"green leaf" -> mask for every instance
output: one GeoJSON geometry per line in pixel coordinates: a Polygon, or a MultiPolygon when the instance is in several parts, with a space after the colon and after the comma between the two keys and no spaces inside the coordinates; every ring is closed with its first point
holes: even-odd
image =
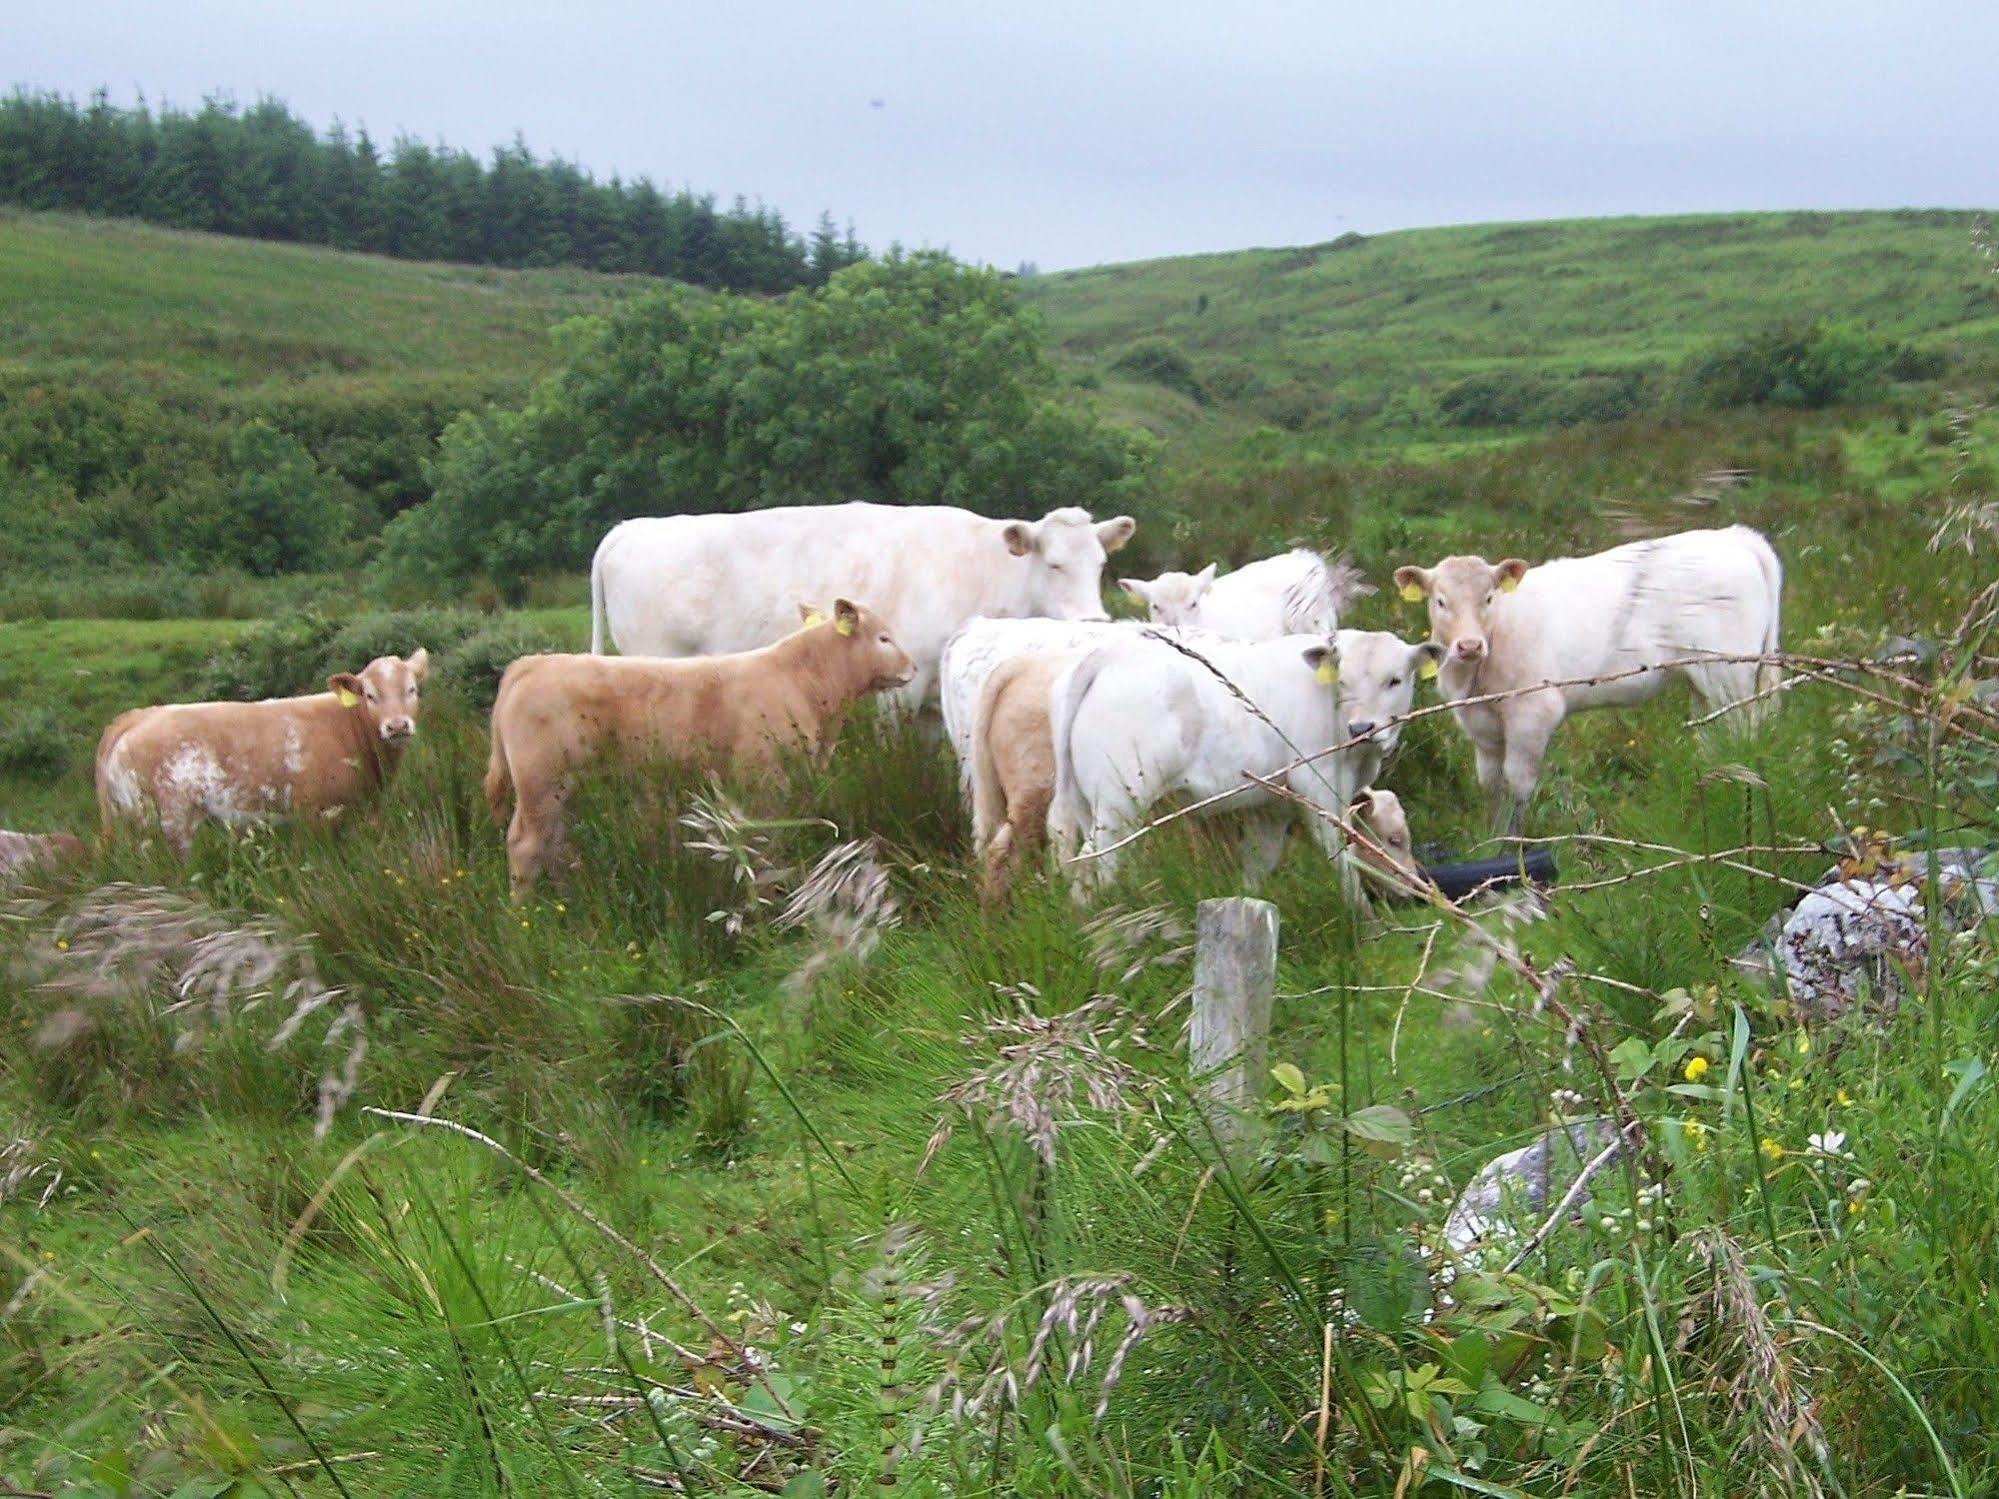
{"type": "Polygon", "coordinates": [[[1413,1124],[1405,1112],[1391,1105],[1370,1105],[1346,1116],[1342,1123],[1347,1132],[1362,1140],[1403,1145],[1411,1143],[1414,1137],[1413,1124]]]}
{"type": "Polygon", "coordinates": [[[791,1477],[780,1491],[780,1499],[822,1499],[827,1492],[824,1477],[815,1471],[803,1471],[791,1477]]]}
{"type": "Polygon", "coordinates": [[[1976,1055],[1947,1062],[1944,1069],[1958,1080],[1944,1107],[1939,1126],[1939,1133],[1947,1130],[1953,1114],[1969,1095],[1987,1076],[1987,1068],[1984,1060],[1976,1055]]]}
{"type": "Polygon", "coordinates": [[[1294,1098],[1303,1096],[1306,1090],[1306,1081],[1300,1068],[1289,1062],[1282,1062],[1271,1068],[1271,1075],[1274,1081],[1294,1098]]]}
{"type": "Polygon", "coordinates": [[[1609,1060],[1615,1065],[1620,1081],[1630,1082],[1642,1077],[1653,1066],[1654,1056],[1652,1048],[1641,1038],[1633,1036],[1621,1042],[1608,1053],[1609,1060]]]}

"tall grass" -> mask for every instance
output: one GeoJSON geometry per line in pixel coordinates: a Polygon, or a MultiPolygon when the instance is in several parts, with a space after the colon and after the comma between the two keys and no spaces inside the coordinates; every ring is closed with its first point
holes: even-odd
{"type": "MultiPolygon", "coordinates": [[[[143,840],[118,840],[7,910],[0,998],[0,1184],[0,1473],[18,1487],[83,1493],[217,1488],[417,1494],[900,1490],[956,1494],[1979,1493],[1999,1479],[1989,1388],[1998,1335],[1983,1310],[1999,1216],[1990,1056],[1998,959],[1985,935],[1939,940],[1901,1005],[1805,1029],[1782,997],[1726,961],[1861,822],[1959,844],[1993,837],[1984,759],[1931,754],[1924,720],[1809,684],[1757,740],[1693,734],[1681,698],[1565,725],[1534,820],[1551,832],[1605,835],[1558,848],[1565,884],[1543,921],[1491,928],[1519,962],[1466,985],[1460,927],[1416,906],[1357,921],[1302,845],[1266,887],[1284,917],[1273,1063],[1297,1068],[1239,1151],[1219,1146],[1179,1062],[1194,902],[1237,888],[1232,851],[1216,828],[1174,823],[1138,845],[1106,919],[1033,879],[999,912],[979,905],[948,758],[916,733],[859,723],[828,767],[725,788],[663,770],[592,783],[575,803],[574,871],[519,908],[507,903],[503,847],[481,801],[482,721],[444,692],[383,804],[334,828],[204,835],[185,869],[143,840]],[[368,1049],[326,1139],[313,1138],[324,1072],[348,1053],[308,1031],[273,1049],[283,1008],[245,1000],[182,1045],[158,984],[116,995],[82,1032],[47,1033],[59,918],[110,880],[171,888],[237,927],[269,922],[364,1008],[368,1049]],[[1446,1270],[1439,1246],[1451,1199],[1488,1159],[1550,1126],[1631,1111],[1642,1135],[1511,1270],[1522,1236],[1446,1270]],[[865,949],[778,919],[828,851],[867,834],[897,909],[865,949]],[[1636,843],[1688,851],[1825,846],[1671,867],[1636,843]],[[1538,1001],[1548,974],[1573,1028],[1538,1001]]],[[[1771,528],[1788,561],[1787,640],[1862,655],[1887,632],[1939,639],[1955,624],[1983,560],[1930,556],[1921,511],[1873,472],[1902,436],[1878,431],[1857,459],[1819,429],[1776,429],[1759,452],[1801,454],[1728,502],[1771,528]]],[[[1457,730],[1437,716],[1414,723],[1394,772],[1422,842],[1469,850],[1481,824],[1457,730]]],[[[1582,502],[1599,461],[1633,483],[1639,447],[1578,434],[1474,473],[1568,487],[1546,522],[1592,543],[1618,534],[1582,502]]],[[[1498,544],[1440,505],[1431,531],[1374,542],[1376,568],[1403,545],[1498,544]]],[[[1680,487],[1700,443],[1661,435],[1659,498],[1680,487]]],[[[1544,516],[1506,497],[1509,535],[1531,539],[1544,516]]]]}

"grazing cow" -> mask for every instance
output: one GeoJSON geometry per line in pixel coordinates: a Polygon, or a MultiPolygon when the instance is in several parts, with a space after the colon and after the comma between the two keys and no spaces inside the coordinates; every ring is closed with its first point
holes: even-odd
{"type": "Polygon", "coordinates": [[[370,662],[361,672],[333,674],[324,693],[254,702],[214,702],[154,706],[130,711],[113,720],[100,739],[96,760],[97,797],[105,826],[157,816],[165,841],[183,857],[204,818],[234,826],[290,816],[332,816],[381,790],[416,731],[420,689],[428,670],[428,652],[420,649],[407,659],[387,655],[370,662]]]}
{"type": "Polygon", "coordinates": [[[1408,601],[1426,602],[1432,637],[1447,650],[1439,684],[1446,701],[1508,693],[1495,701],[1458,706],[1453,715],[1474,746],[1478,778],[1497,827],[1519,834],[1551,736],[1568,714],[1591,708],[1635,704],[1656,696],[1673,676],[1683,677],[1709,708],[1739,706],[1744,722],[1756,724],[1780,677],[1774,661],[1685,661],[1699,655],[1766,657],[1778,651],[1782,566],[1764,536],[1740,525],[1625,544],[1591,556],[1531,564],[1514,557],[1494,565],[1477,556],[1450,556],[1432,568],[1398,567],[1394,579],[1408,601]]]}
{"type": "Polygon", "coordinates": [[[73,835],[65,833],[25,833],[0,829],[0,882],[23,875],[37,868],[51,869],[81,861],[85,851],[82,842],[73,835]]]}
{"type": "Polygon", "coordinates": [[[791,627],[794,600],[842,595],[867,599],[914,660],[917,672],[891,700],[908,709],[935,704],[939,656],[951,633],[973,616],[1106,619],[1100,581],[1105,556],[1128,542],[1136,524],[1127,516],[1095,523],[1081,508],[1056,509],[1038,521],[989,519],[958,508],[850,504],[628,520],[603,538],[592,562],[592,654],[603,654],[608,639],[624,654],[683,656],[747,651],[779,640],[791,627]]]}
{"type": "Polygon", "coordinates": [[[1390,875],[1389,889],[1400,890],[1403,886],[1421,884],[1423,876],[1414,856],[1412,838],[1406,814],[1399,797],[1391,790],[1369,787],[1361,790],[1348,805],[1349,820],[1360,834],[1377,846],[1379,853],[1356,842],[1354,851],[1362,868],[1390,875]]]}
{"type": "Polygon", "coordinates": [[[1079,863],[1079,889],[1111,878],[1117,855],[1110,851],[1162,797],[1221,798],[1210,809],[1244,816],[1244,877],[1254,881],[1276,866],[1288,828],[1302,818],[1338,870],[1342,888],[1352,900],[1364,900],[1353,866],[1340,856],[1345,842],[1337,818],[1393,752],[1418,679],[1433,669],[1440,649],[1429,642],[1413,645],[1380,632],[1342,631],[1332,637],[1291,636],[1268,642],[1221,642],[1202,647],[1199,660],[1169,642],[1144,640],[1101,647],[1075,666],[1054,701],[1052,726],[1056,779],[1048,831],[1065,854],[1080,844],[1093,856],[1079,863]],[[1288,789],[1319,816],[1257,783],[1257,776],[1288,789]]]}
{"type": "Polygon", "coordinates": [[[741,653],[691,659],[537,654],[513,662],[503,676],[491,717],[491,752],[483,789],[496,819],[502,818],[510,791],[515,804],[506,836],[514,898],[522,898],[564,843],[563,809],[575,770],[597,761],[632,763],[657,756],[706,767],[769,765],[787,748],[824,758],[855,700],[907,684],[917,670],[878,615],[842,598],[826,620],[804,605],[798,607],[807,624],[773,645],[741,653]]]}
{"type": "Polygon", "coordinates": [[[1353,599],[1374,591],[1345,556],[1331,563],[1312,550],[1296,549],[1248,564],[1217,580],[1217,565],[1212,563],[1198,573],[1168,572],[1150,580],[1127,578],[1118,580],[1127,593],[1146,604],[1153,623],[1201,628],[1238,639],[1263,640],[1291,634],[1329,635],[1339,628],[1340,614],[1353,599]]]}

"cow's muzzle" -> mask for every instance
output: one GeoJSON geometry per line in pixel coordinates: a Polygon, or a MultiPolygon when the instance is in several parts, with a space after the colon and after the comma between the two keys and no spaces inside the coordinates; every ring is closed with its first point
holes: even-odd
{"type": "Polygon", "coordinates": [[[389,742],[401,742],[413,738],[417,727],[411,718],[397,718],[382,721],[379,731],[382,739],[389,742]]]}
{"type": "Polygon", "coordinates": [[[1487,644],[1484,639],[1477,637],[1465,637],[1456,641],[1453,646],[1453,653],[1457,659],[1464,661],[1479,661],[1487,654],[1487,644]]]}
{"type": "Polygon", "coordinates": [[[1373,721],[1349,721],[1347,727],[1350,738],[1357,740],[1372,739],[1378,726],[1373,721]]]}

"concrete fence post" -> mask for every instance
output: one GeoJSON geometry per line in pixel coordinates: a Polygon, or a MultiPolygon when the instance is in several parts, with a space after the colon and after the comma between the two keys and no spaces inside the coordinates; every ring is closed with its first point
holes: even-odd
{"type": "Polygon", "coordinates": [[[1275,904],[1250,897],[1202,900],[1198,908],[1188,1062],[1218,1135],[1230,1140],[1242,1138],[1253,1106],[1262,1093],[1267,1067],[1267,1043],[1274,995],[1279,913],[1275,904]]]}

